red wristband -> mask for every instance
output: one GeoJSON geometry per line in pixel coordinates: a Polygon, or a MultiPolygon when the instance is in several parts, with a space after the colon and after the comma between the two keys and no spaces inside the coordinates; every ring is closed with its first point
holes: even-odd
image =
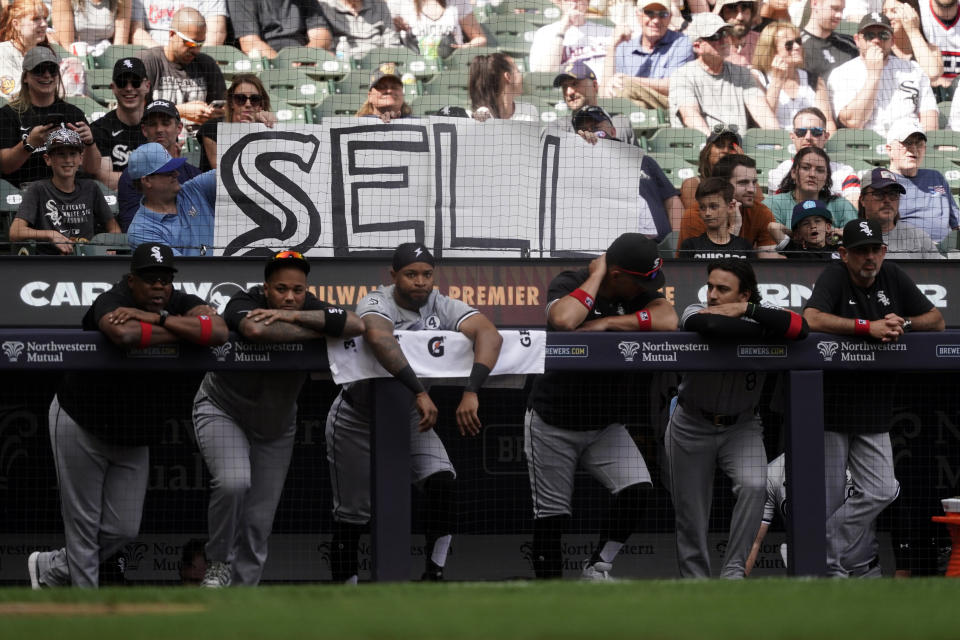
{"type": "Polygon", "coordinates": [[[577,300],[586,307],[588,311],[593,309],[595,302],[594,298],[587,292],[581,288],[577,288],[572,292],[569,295],[577,300]]]}
{"type": "Polygon", "coordinates": [[[862,319],[855,319],[855,323],[854,332],[855,335],[870,335],[870,321],[862,319]]]}
{"type": "Polygon", "coordinates": [[[154,325],[141,321],[140,320],[141,334],[139,344],[139,348],[146,348],[150,346],[152,334],[152,326],[154,325]]]}
{"type": "Polygon", "coordinates": [[[652,331],[652,320],[649,310],[643,309],[636,312],[635,314],[639,324],[639,331],[652,331]]]}
{"type": "Polygon", "coordinates": [[[790,339],[795,339],[800,335],[803,325],[802,317],[797,313],[790,311],[790,324],[786,332],[786,337],[790,339]]]}
{"type": "Polygon", "coordinates": [[[199,315],[198,319],[200,323],[201,333],[198,343],[205,346],[209,344],[212,333],[212,321],[210,317],[206,315],[199,315]]]}

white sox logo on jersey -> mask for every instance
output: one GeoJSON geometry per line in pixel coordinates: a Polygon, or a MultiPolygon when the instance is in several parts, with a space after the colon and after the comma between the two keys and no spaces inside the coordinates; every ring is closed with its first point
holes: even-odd
{"type": "Polygon", "coordinates": [[[839,343],[832,341],[821,341],[817,343],[817,349],[821,356],[825,362],[832,362],[834,356],[837,352],[839,348],[839,343]]]}
{"type": "Polygon", "coordinates": [[[618,343],[618,349],[624,358],[625,362],[633,362],[636,355],[640,348],[640,343],[633,341],[622,341],[618,343]]]}
{"type": "Polygon", "coordinates": [[[878,290],[876,295],[879,302],[885,306],[890,306],[891,302],[883,290],[878,290]]]}
{"type": "Polygon", "coordinates": [[[23,352],[25,346],[23,342],[17,341],[5,341],[2,345],[3,352],[8,358],[9,362],[16,363],[23,352]]]}

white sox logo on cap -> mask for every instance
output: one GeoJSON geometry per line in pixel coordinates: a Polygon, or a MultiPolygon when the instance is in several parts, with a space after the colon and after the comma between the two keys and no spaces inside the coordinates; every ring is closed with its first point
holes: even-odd
{"type": "Polygon", "coordinates": [[[151,256],[155,261],[162,264],[164,260],[159,246],[154,246],[151,250],[151,256]]]}
{"type": "Polygon", "coordinates": [[[129,69],[133,69],[133,64],[131,60],[129,59],[124,59],[123,62],[123,66],[129,69]]]}
{"type": "Polygon", "coordinates": [[[859,224],[860,230],[866,235],[872,237],[873,233],[869,226],[868,221],[861,221],[859,224]]]}

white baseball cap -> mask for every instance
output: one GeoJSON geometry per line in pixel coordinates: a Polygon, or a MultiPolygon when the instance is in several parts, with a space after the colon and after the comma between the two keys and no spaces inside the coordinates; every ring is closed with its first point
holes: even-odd
{"type": "Polygon", "coordinates": [[[700,39],[711,37],[721,30],[730,27],[720,16],[712,13],[697,13],[693,17],[685,32],[690,41],[694,42],[700,39]]]}
{"type": "Polygon", "coordinates": [[[903,118],[893,123],[888,130],[886,140],[888,145],[895,141],[902,142],[914,134],[919,133],[926,139],[924,131],[918,119],[912,118],[903,118]]]}

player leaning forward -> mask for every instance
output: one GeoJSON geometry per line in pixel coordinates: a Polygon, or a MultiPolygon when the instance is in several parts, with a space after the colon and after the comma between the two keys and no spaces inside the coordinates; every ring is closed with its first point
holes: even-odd
{"type": "MultiPolygon", "coordinates": [[[[533,564],[537,578],[559,578],[562,574],[562,534],[572,514],[571,504],[575,474],[578,466],[589,472],[613,494],[609,524],[592,557],[587,560],[581,575],[587,579],[607,579],[616,555],[636,527],[645,493],[652,481],[644,459],[625,426],[637,422],[639,398],[645,395],[649,374],[550,372],[536,378],[528,404],[524,436],[534,512],[533,564]]],[[[674,331],[678,324],[674,308],[659,291],[665,281],[656,243],[638,233],[626,233],[617,238],[603,255],[593,260],[587,269],[562,272],[553,279],[548,289],[547,322],[549,331],[674,331]]]]}
{"type": "MultiPolygon", "coordinates": [[[[209,563],[202,586],[258,585],[267,556],[267,544],[290,462],[296,430],[297,398],[308,374],[301,371],[279,371],[259,372],[224,371],[207,373],[195,397],[193,415],[197,442],[212,477],[208,513],[209,539],[205,552],[209,563]]],[[[233,295],[223,314],[228,326],[248,341],[264,343],[286,343],[322,339],[326,336],[349,337],[361,334],[363,322],[353,313],[320,301],[306,290],[310,265],[299,252],[282,250],[266,262],[263,284],[233,295]]]]}
{"type": "MultiPolygon", "coordinates": [[[[684,373],[678,392],[678,404],[669,421],[665,436],[665,446],[676,518],[678,563],[681,577],[705,578],[711,575],[707,538],[715,472],[718,465],[732,481],[736,502],[731,516],[730,531],[721,577],[731,579],[745,578],[746,561],[760,525],[766,497],[766,456],[761,423],[757,408],[766,374],[750,371],[684,373]]],[[[772,338],[804,339],[809,330],[801,316],[791,311],[761,304],[756,277],[749,262],[739,258],[721,258],[708,264],[707,304],[697,303],[687,306],[681,318],[681,326],[704,337],[732,340],[772,338]]]]}
{"type": "MultiPolygon", "coordinates": [[[[825,465],[827,534],[827,574],[834,577],[862,575],[875,561],[873,552],[861,540],[871,535],[872,522],[897,497],[899,486],[894,474],[894,463],[889,429],[894,409],[909,404],[900,385],[892,384],[888,372],[858,371],[855,377],[843,370],[824,374],[825,465]],[[845,500],[846,469],[860,491],[845,500]]],[[[817,279],[813,293],[803,311],[812,331],[863,337],[869,341],[896,342],[907,331],[943,331],[945,324],[942,315],[898,265],[885,260],[887,250],[880,225],[874,220],[853,220],[843,227],[843,243],[839,251],[842,261],[830,264],[817,279]]],[[[874,190],[896,182],[880,185],[872,183],[874,190]]]]}
{"type": "MultiPolygon", "coordinates": [[[[357,311],[364,323],[364,339],[381,365],[415,394],[413,405],[396,409],[409,412],[412,481],[423,491],[425,502],[425,580],[441,580],[452,533],[454,468],[440,439],[433,429],[438,419],[438,410],[408,362],[394,336],[394,330],[444,330],[461,332],[474,342],[474,365],[456,413],[456,421],[462,435],[475,434],[480,430],[477,393],[495,365],[499,356],[502,339],[493,324],[475,309],[458,300],[446,297],[433,289],[435,259],[422,243],[403,243],[393,253],[391,276],[393,283],[370,293],[358,303],[357,311]]],[[[333,493],[334,534],[331,544],[331,568],[334,581],[356,583],[358,569],[358,540],[370,517],[370,432],[372,399],[370,381],[363,381],[345,385],[331,407],[326,423],[326,438],[333,493]]]]}

